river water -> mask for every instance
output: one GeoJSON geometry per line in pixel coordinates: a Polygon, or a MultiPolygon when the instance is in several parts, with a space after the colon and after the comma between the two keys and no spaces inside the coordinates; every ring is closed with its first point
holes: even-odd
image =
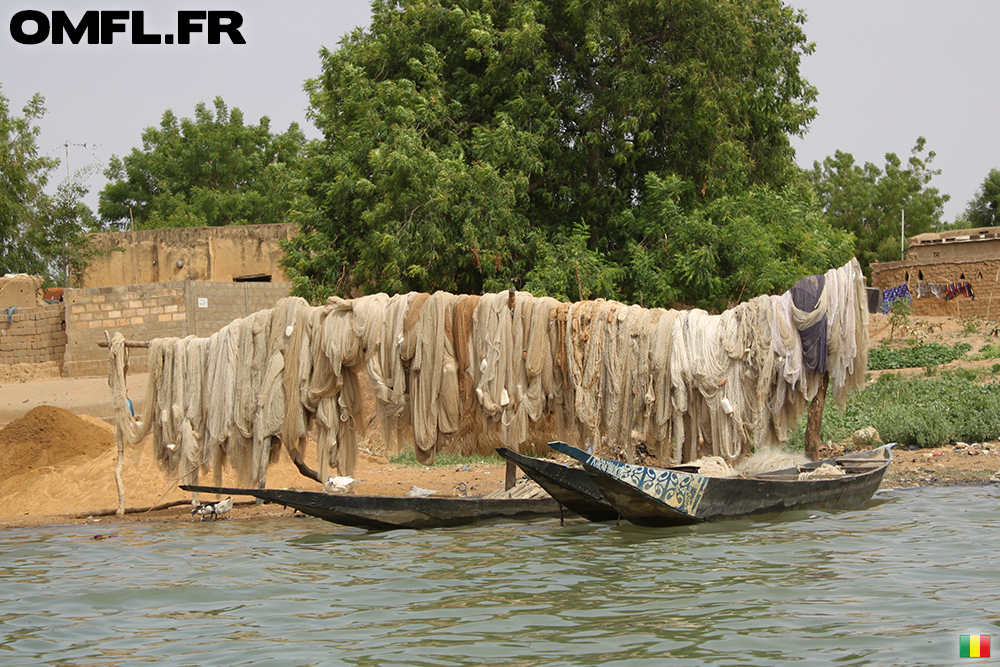
{"type": "Polygon", "coordinates": [[[998,485],[881,491],[864,509],[840,513],[802,512],[767,521],[740,521],[677,529],[646,529],[629,525],[541,522],[423,531],[365,532],[310,519],[42,527],[0,532],[0,665],[319,665],[546,665],[925,665],[978,664],[958,657],[960,634],[1000,634],[1000,532],[997,519],[998,485]]]}

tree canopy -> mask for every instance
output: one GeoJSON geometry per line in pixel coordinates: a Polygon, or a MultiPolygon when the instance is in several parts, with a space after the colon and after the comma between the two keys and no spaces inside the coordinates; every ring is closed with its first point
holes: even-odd
{"type": "Polygon", "coordinates": [[[816,191],[828,220],[835,227],[852,233],[855,237],[855,254],[866,272],[873,261],[893,261],[901,259],[901,238],[903,218],[905,212],[905,235],[909,237],[939,229],[942,223],[943,205],[951,198],[929,184],[940,171],[930,168],[936,153],[929,151],[924,156],[926,140],[920,136],[905,165],[895,153],[886,153],[884,170],[871,162],[858,166],[851,154],[839,151],[814,166],[807,174],[816,191]]]}
{"type": "MultiPolygon", "coordinates": [[[[815,91],[799,73],[800,58],[812,49],[801,28],[805,17],[775,0],[705,0],[551,3],[536,0],[375,1],[370,29],[351,33],[336,52],[322,51],[322,76],[308,82],[312,117],[325,137],[308,148],[304,168],[306,192],[293,213],[303,232],[288,248],[287,267],[301,293],[319,297],[332,292],[446,289],[473,293],[516,285],[580,296],[638,297],[634,272],[638,249],[660,242],[650,237],[637,246],[634,233],[657,215],[650,184],[668,181],[682,219],[720,225],[726,215],[698,211],[718,200],[751,202],[762,196],[775,202],[797,177],[788,135],[803,133],[814,114],[815,91]],[[583,269],[566,273],[567,261],[583,269]]],[[[803,207],[791,206],[798,217],[785,222],[804,229],[816,222],[803,207]]],[[[817,269],[825,270],[832,258],[823,256],[817,269]]],[[[683,260],[666,251],[657,259],[683,260]]],[[[656,300],[674,293],[660,289],[656,300]]]]}
{"type": "Polygon", "coordinates": [[[305,137],[294,122],[284,134],[272,134],[267,116],[256,125],[245,125],[242,112],[237,108],[229,109],[221,98],[214,100],[214,114],[203,102],[196,105],[193,119],[178,119],[171,110],[164,112],[159,127],[149,127],[142,133],[142,149],[135,148],[124,159],[113,155],[104,174],[109,182],[99,195],[98,211],[103,222],[123,229],[133,223],[138,228],[270,223],[283,222],[294,194],[295,165],[305,137]]]}
{"type": "Polygon", "coordinates": [[[0,268],[3,273],[45,273],[46,260],[32,242],[31,235],[44,225],[43,211],[46,198],[44,189],[48,182],[50,172],[58,165],[58,160],[39,154],[36,140],[40,130],[36,123],[45,114],[44,99],[37,93],[24,106],[21,117],[10,112],[8,99],[0,91],[0,268]]]}
{"type": "Polygon", "coordinates": [[[686,211],[680,206],[686,184],[676,177],[665,179],[648,175],[649,202],[639,209],[630,236],[625,292],[631,301],[665,304],[681,302],[716,311],[755,295],[785,291],[800,277],[845,264],[853,255],[853,240],[849,233],[832,228],[819,209],[810,189],[794,183],[778,190],[765,186],[754,186],[745,191],[718,197],[702,206],[686,211]]]}
{"type": "Polygon", "coordinates": [[[959,223],[965,227],[982,227],[997,226],[1000,222],[1000,170],[992,169],[984,180],[973,199],[969,201],[966,209],[959,223]]]}
{"type": "Polygon", "coordinates": [[[83,201],[89,189],[85,182],[95,168],[86,166],[59,183],[54,194],[44,192],[51,174],[60,160],[39,154],[37,144],[40,128],[35,124],[45,114],[44,99],[37,93],[26,104],[21,117],[10,114],[8,99],[0,92],[0,273],[27,273],[41,276],[48,284],[71,285],[80,278],[85,267],[94,254],[86,234],[99,228],[93,214],[83,201]]]}

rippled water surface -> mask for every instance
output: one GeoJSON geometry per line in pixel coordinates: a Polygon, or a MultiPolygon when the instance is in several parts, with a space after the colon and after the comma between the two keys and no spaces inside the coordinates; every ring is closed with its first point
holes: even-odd
{"type": "Polygon", "coordinates": [[[765,522],[733,522],[681,529],[643,529],[628,525],[544,522],[423,531],[364,532],[309,519],[116,526],[114,538],[94,540],[111,526],[66,526],[0,532],[0,665],[122,665],[146,662],[173,665],[724,665],[937,665],[957,663],[959,634],[1000,634],[1000,533],[996,516],[1000,487],[983,486],[884,491],[862,510],[830,514],[812,511],[765,522]]]}

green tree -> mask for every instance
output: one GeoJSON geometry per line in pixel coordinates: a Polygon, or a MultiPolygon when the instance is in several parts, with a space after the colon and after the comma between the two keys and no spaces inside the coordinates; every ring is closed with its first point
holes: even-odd
{"type": "Polygon", "coordinates": [[[815,188],[825,214],[833,227],[850,232],[855,236],[855,253],[866,273],[872,261],[892,261],[900,259],[902,223],[905,212],[905,233],[908,237],[941,229],[943,206],[950,198],[929,184],[940,171],[930,168],[935,155],[932,150],[924,155],[926,140],[919,137],[905,165],[895,153],[886,153],[884,170],[873,163],[857,164],[851,154],[838,151],[805,173],[815,188]]]}
{"type": "Polygon", "coordinates": [[[44,99],[36,93],[23,108],[23,117],[11,114],[8,100],[0,91],[0,273],[43,273],[47,261],[29,239],[30,232],[44,223],[42,210],[45,206],[46,197],[44,189],[48,182],[50,172],[58,165],[58,160],[38,154],[37,139],[41,129],[35,124],[45,114],[44,99]]]}
{"type": "Polygon", "coordinates": [[[113,155],[104,174],[109,182],[99,195],[98,211],[103,222],[124,229],[133,223],[138,228],[270,223],[284,222],[295,192],[295,167],[305,137],[294,122],[284,134],[272,134],[267,116],[257,125],[246,125],[239,108],[228,109],[221,97],[214,100],[214,115],[203,102],[196,105],[194,119],[179,119],[169,110],[163,114],[159,127],[149,127],[142,134],[142,149],[135,148],[124,159],[113,155]]]}
{"type": "Polygon", "coordinates": [[[1000,222],[1000,170],[992,169],[984,180],[974,198],[969,202],[961,220],[961,227],[982,227],[997,226],[1000,222]]]}
{"type": "Polygon", "coordinates": [[[831,228],[824,218],[810,189],[799,185],[790,185],[778,190],[765,186],[756,186],[742,192],[720,196],[701,206],[686,210],[681,203],[693,185],[675,177],[663,179],[655,175],[648,175],[648,202],[637,210],[631,225],[627,270],[628,280],[622,283],[623,294],[628,301],[665,305],[682,302],[717,311],[759,294],[784,292],[804,275],[821,273],[849,261],[853,251],[853,239],[849,233],[831,228]]]}
{"type": "Polygon", "coordinates": [[[774,0],[698,0],[570,3],[535,0],[374,1],[370,30],[351,33],[336,52],[322,51],[322,76],[308,82],[312,117],[325,139],[310,146],[305,166],[306,196],[295,208],[303,232],[287,249],[287,267],[301,293],[319,297],[334,291],[436,289],[471,292],[531,283],[535,289],[571,295],[620,283],[628,260],[631,213],[647,198],[647,174],[675,175],[692,184],[681,204],[687,209],[749,187],[786,184],[796,177],[788,135],[802,133],[815,114],[815,91],[799,73],[800,57],[812,50],[801,28],[804,16],[774,0]],[[559,267],[599,262],[589,287],[559,267]]]}
{"type": "Polygon", "coordinates": [[[81,284],[87,266],[100,253],[92,247],[88,233],[103,230],[92,211],[83,201],[89,191],[87,181],[97,170],[97,165],[78,170],[59,184],[55,194],[46,198],[42,207],[41,224],[32,225],[28,235],[31,244],[44,260],[45,266],[44,272],[49,282],[59,285],[76,286],[81,284]]]}

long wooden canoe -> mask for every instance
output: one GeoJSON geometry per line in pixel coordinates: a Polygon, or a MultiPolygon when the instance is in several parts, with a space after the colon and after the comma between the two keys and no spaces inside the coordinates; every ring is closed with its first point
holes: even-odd
{"type": "Polygon", "coordinates": [[[591,521],[599,522],[619,519],[619,512],[607,502],[587,471],[580,468],[572,468],[550,461],[529,457],[502,447],[495,450],[502,457],[517,464],[527,476],[541,486],[546,492],[569,510],[591,521]]]}
{"type": "Polygon", "coordinates": [[[559,502],[552,498],[520,499],[492,499],[481,497],[416,497],[339,494],[291,490],[259,489],[182,485],[183,490],[202,493],[249,496],[295,509],[305,514],[343,525],[379,529],[412,528],[416,529],[458,526],[496,519],[528,520],[537,518],[560,517],[564,514],[559,502]]]}
{"type": "Polygon", "coordinates": [[[804,509],[841,509],[857,507],[869,500],[878,488],[892,458],[890,446],[747,477],[710,477],[677,469],[661,469],[634,465],[597,457],[561,442],[552,442],[552,448],[581,461],[608,502],[628,521],[642,526],[671,526],[732,519],[804,509]],[[800,473],[815,470],[825,463],[840,466],[846,474],[800,479],[800,473]]]}

